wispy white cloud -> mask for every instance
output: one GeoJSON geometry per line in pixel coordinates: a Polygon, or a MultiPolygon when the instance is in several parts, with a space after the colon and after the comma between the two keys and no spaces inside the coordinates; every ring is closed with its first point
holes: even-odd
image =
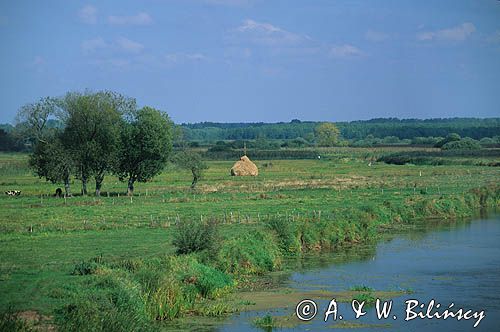
{"type": "Polygon", "coordinates": [[[447,41],[463,41],[467,39],[470,35],[476,31],[474,24],[467,22],[457,26],[440,30],[433,31],[429,31],[421,32],[417,34],[417,40],[422,41],[430,41],[434,40],[447,41]]]}
{"type": "Polygon", "coordinates": [[[127,38],[121,37],[116,40],[116,45],[122,50],[128,52],[135,53],[139,53],[144,49],[144,45],[138,42],[133,41],[127,38]]]}
{"type": "Polygon", "coordinates": [[[249,42],[256,44],[270,46],[291,46],[300,44],[307,41],[312,41],[308,36],[294,33],[268,23],[258,22],[251,19],[245,19],[242,24],[235,29],[235,32],[242,38],[249,42]]]}
{"type": "Polygon", "coordinates": [[[486,39],[488,42],[495,43],[500,43],[500,30],[498,30],[493,33],[494,34],[489,35],[486,39]]]}
{"type": "Polygon", "coordinates": [[[79,10],[78,15],[80,19],[83,23],[90,24],[96,24],[97,22],[97,12],[98,14],[97,8],[91,5],[87,5],[85,6],[79,10]]]}
{"type": "Polygon", "coordinates": [[[108,16],[108,23],[112,25],[149,25],[153,23],[153,19],[152,18],[148,13],[144,12],[141,12],[136,15],[128,16],[108,16]]]}
{"type": "MultiPolygon", "coordinates": [[[[255,54],[256,56],[260,55],[281,58],[305,59],[313,57],[337,57],[339,58],[358,57],[366,55],[362,50],[350,44],[334,45],[315,40],[306,34],[293,32],[267,22],[261,22],[251,19],[247,19],[229,33],[228,42],[225,53],[227,57],[238,57],[242,59],[248,59],[255,54]]],[[[386,36],[377,35],[378,40],[386,36]]]]}
{"type": "Polygon", "coordinates": [[[108,44],[100,37],[98,37],[93,39],[85,40],[81,43],[81,47],[82,51],[86,54],[89,54],[95,52],[100,49],[104,49],[108,47],[108,44]]]}
{"type": "Polygon", "coordinates": [[[144,45],[138,42],[129,39],[124,37],[117,38],[117,39],[111,42],[105,41],[102,37],[98,37],[93,39],[85,40],[81,44],[81,48],[84,54],[89,55],[99,53],[99,55],[103,55],[104,53],[109,54],[132,53],[137,54],[142,52],[144,48],[144,45]]]}
{"type": "Polygon", "coordinates": [[[381,42],[385,41],[390,38],[390,35],[386,33],[378,31],[370,30],[368,30],[365,34],[365,39],[366,39],[371,42],[381,42]]]}
{"type": "Polygon", "coordinates": [[[362,51],[358,48],[352,45],[348,44],[345,44],[341,45],[335,45],[330,48],[329,55],[332,57],[340,58],[344,58],[359,57],[364,55],[364,52],[362,51]]]}
{"type": "Polygon", "coordinates": [[[171,54],[166,54],[164,57],[165,62],[169,65],[178,64],[189,62],[199,62],[208,60],[207,56],[201,53],[169,53],[171,54]]]}

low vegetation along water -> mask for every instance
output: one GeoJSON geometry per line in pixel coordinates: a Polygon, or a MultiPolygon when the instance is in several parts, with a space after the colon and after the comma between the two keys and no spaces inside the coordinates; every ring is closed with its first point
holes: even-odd
{"type": "Polygon", "coordinates": [[[500,314],[500,263],[500,219],[498,215],[471,221],[453,222],[442,221],[419,223],[413,229],[387,236],[376,244],[359,246],[334,253],[327,253],[306,258],[302,262],[304,268],[300,272],[295,272],[277,289],[263,293],[258,293],[242,297],[259,309],[246,311],[235,315],[222,326],[221,331],[251,331],[275,327],[285,330],[329,330],[333,328],[357,328],[361,330],[396,330],[417,331],[430,330],[451,331],[465,331],[469,330],[492,331],[498,328],[497,318],[500,314]],[[484,318],[458,319],[417,318],[406,321],[406,300],[416,299],[421,304],[425,304],[425,308],[416,308],[411,311],[426,313],[431,299],[436,301],[431,313],[442,313],[453,303],[451,311],[456,312],[460,308],[477,312],[484,310],[484,318]],[[300,296],[316,301],[318,308],[318,316],[306,323],[300,323],[294,312],[300,296]],[[394,300],[389,319],[377,319],[376,306],[370,303],[377,297],[394,300]],[[356,319],[348,297],[367,300],[366,315],[356,319]],[[336,297],[338,304],[338,314],[344,318],[334,321],[331,314],[327,323],[323,319],[332,298],[336,297]],[[266,300],[272,303],[266,308],[266,300]],[[441,308],[435,309],[438,302],[441,308]],[[472,327],[479,321],[477,328],[472,327]]]}

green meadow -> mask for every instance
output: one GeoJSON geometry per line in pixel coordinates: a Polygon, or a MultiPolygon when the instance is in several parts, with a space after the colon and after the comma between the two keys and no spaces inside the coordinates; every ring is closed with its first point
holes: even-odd
{"type": "MultiPolygon", "coordinates": [[[[258,177],[232,177],[228,174],[233,161],[209,161],[207,170],[195,190],[190,189],[191,173],[171,166],[150,182],[136,184],[135,197],[126,196],[127,184],[110,175],[105,178],[100,197],[79,195],[80,183],[74,179],[71,184],[74,197],[54,198],[55,189],[62,186],[35,177],[27,166],[28,154],[0,154],[0,308],[2,312],[37,312],[38,318],[28,323],[45,327],[60,326],[62,330],[104,330],[102,321],[116,331],[123,324],[132,324],[124,318],[127,312],[135,319],[131,330],[142,330],[158,324],[165,326],[184,317],[207,317],[224,316],[240,308],[224,305],[227,296],[251,288],[258,288],[258,278],[287,268],[286,258],[374,240],[388,228],[403,227],[418,219],[433,218],[453,219],[473,216],[480,208],[498,207],[500,169],[496,167],[471,165],[465,162],[449,163],[445,165],[393,165],[372,161],[378,156],[401,151],[401,148],[334,148],[320,150],[321,159],[299,160],[254,160],[259,169],[258,177]],[[217,228],[216,236],[208,239],[216,244],[182,255],[173,242],[183,232],[189,234],[182,224],[195,229],[204,225],[217,228]],[[8,190],[21,190],[21,196],[13,197],[2,194],[8,190]]],[[[18,330],[31,328],[4,313],[3,324],[18,324],[18,330]]]]}

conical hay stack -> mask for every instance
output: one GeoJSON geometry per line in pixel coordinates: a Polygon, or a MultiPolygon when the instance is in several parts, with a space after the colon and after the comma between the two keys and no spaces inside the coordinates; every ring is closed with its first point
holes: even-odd
{"type": "Polygon", "coordinates": [[[239,161],[236,162],[231,169],[231,176],[257,176],[258,174],[258,169],[256,165],[246,156],[242,156],[239,161]]]}

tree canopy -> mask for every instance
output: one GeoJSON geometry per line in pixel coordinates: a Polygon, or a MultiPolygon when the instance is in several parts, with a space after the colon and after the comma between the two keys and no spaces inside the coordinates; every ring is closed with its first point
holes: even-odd
{"type": "Polygon", "coordinates": [[[130,122],[125,122],[122,124],[120,149],[116,171],[121,180],[128,179],[128,194],[132,196],[135,182],[146,182],[161,172],[165,166],[172,149],[172,144],[173,124],[168,115],[150,107],[145,107],[136,112],[130,122]]]}

